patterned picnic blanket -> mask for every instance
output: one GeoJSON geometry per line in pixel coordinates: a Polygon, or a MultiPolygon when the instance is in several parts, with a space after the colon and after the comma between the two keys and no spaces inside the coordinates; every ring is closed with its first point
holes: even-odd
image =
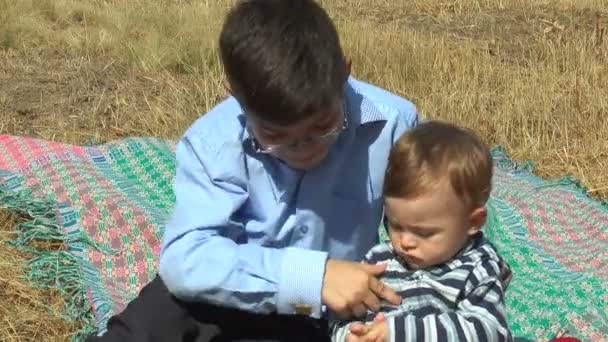
{"type": "MultiPolygon", "coordinates": [[[[29,265],[28,275],[33,283],[45,288],[56,288],[66,299],[69,307],[62,314],[68,319],[86,322],[77,340],[90,331],[102,330],[111,315],[122,310],[144,284],[154,276],[164,220],[170,212],[174,199],[172,180],[175,164],[174,156],[175,142],[151,138],[129,138],[98,146],[74,146],[14,136],[0,136],[0,207],[30,217],[17,227],[19,234],[13,245],[34,253],[29,265]],[[30,246],[33,240],[63,240],[65,249],[57,251],[39,251],[30,246]]],[[[519,165],[510,160],[500,147],[492,149],[496,164],[494,189],[488,206],[490,218],[485,228],[487,234],[514,269],[514,278],[507,292],[508,317],[514,333],[520,340],[547,341],[558,331],[565,330],[585,341],[608,341],[608,205],[591,199],[574,179],[543,180],[534,176],[529,164],[519,165]]]]}

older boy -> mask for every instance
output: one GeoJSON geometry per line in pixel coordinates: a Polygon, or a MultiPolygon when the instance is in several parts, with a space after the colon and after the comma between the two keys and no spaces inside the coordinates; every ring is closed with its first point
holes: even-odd
{"type": "Polygon", "coordinates": [[[220,37],[220,54],[232,95],[190,126],[177,147],[176,206],[165,231],[159,265],[160,273],[123,312],[111,319],[102,341],[198,341],[267,338],[290,341],[328,339],[327,330],[323,329],[324,308],[343,317],[357,316],[379,308],[381,300],[398,303],[400,298],[376,279],[385,267],[356,263],[376,241],[382,210],[382,185],[390,148],[401,134],[417,124],[417,114],[412,103],[386,91],[350,77],[350,64],[344,57],[336,30],[326,13],[312,0],[251,0],[239,2],[227,15],[220,37]]]}
{"type": "Polygon", "coordinates": [[[512,337],[506,319],[504,304],[504,294],[511,278],[510,267],[483,236],[481,230],[486,218],[486,204],[491,190],[492,158],[487,148],[473,133],[450,124],[432,121],[423,123],[400,138],[391,153],[384,186],[386,219],[385,224],[389,232],[390,242],[377,245],[366,255],[366,262],[372,264],[382,263],[389,266],[381,280],[396,291],[404,299],[399,306],[384,305],[380,314],[369,312],[366,324],[345,322],[335,330],[333,341],[511,341],[512,337]]]}

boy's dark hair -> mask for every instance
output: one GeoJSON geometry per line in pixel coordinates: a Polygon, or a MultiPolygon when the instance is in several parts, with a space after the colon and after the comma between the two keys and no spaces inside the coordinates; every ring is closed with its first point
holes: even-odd
{"type": "Polygon", "coordinates": [[[226,75],[234,96],[246,110],[263,119],[279,124],[290,124],[298,121],[315,112],[326,108],[341,98],[343,86],[347,76],[347,68],[337,31],[327,13],[313,0],[246,0],[238,3],[227,15],[219,39],[220,53],[226,75]]]}
{"type": "Polygon", "coordinates": [[[421,124],[400,137],[391,151],[384,184],[384,195],[388,197],[413,198],[427,191],[431,191],[443,181],[448,181],[456,194],[460,198],[473,208],[485,205],[491,191],[491,182],[493,171],[493,161],[490,151],[478,136],[472,131],[449,123],[437,121],[428,121],[421,124]]]}

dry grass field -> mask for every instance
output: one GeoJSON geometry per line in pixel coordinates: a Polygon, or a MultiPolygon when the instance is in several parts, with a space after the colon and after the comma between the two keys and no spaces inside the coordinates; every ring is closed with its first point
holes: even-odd
{"type": "MultiPolygon", "coordinates": [[[[414,101],[424,117],[447,119],[477,129],[490,144],[501,144],[514,159],[535,161],[538,174],[548,177],[575,176],[598,198],[608,197],[608,1],[602,0],[326,0],[322,2],[338,25],[346,52],[353,60],[354,76],[378,84],[414,101]]],[[[104,142],[122,137],[150,135],[176,139],[190,123],[224,97],[222,73],[215,48],[223,13],[232,1],[215,0],[0,0],[0,134],[28,135],[77,144],[104,142]]],[[[15,219],[4,212],[0,216],[0,341],[66,341],[78,327],[51,315],[51,310],[62,310],[62,300],[53,292],[31,289],[21,271],[26,255],[14,251],[4,243],[12,238],[15,219]]]]}

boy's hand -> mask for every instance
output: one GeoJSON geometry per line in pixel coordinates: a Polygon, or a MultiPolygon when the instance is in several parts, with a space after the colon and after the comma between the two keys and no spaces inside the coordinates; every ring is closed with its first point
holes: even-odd
{"type": "Polygon", "coordinates": [[[377,276],[381,275],[386,269],[386,265],[381,264],[373,265],[350,262],[330,259],[327,262],[323,283],[322,294],[322,301],[326,305],[333,311],[343,318],[358,317],[365,315],[368,310],[375,312],[380,309],[380,300],[385,300],[394,305],[398,305],[402,299],[391,289],[378,280],[377,276]]]}
{"type": "Polygon", "coordinates": [[[350,328],[350,334],[346,338],[346,342],[384,342],[388,341],[388,328],[383,314],[379,312],[374,319],[373,323],[367,325],[363,323],[353,323],[350,328]]]}

